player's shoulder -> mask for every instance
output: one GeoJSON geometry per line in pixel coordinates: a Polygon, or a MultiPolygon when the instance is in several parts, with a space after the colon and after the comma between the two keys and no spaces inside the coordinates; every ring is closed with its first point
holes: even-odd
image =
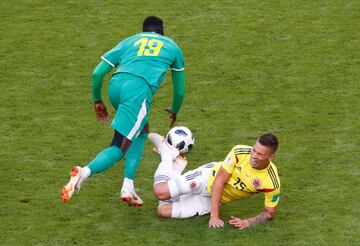
{"type": "Polygon", "coordinates": [[[248,154],[250,154],[252,150],[252,147],[247,145],[235,145],[232,149],[232,153],[233,151],[235,155],[248,154]]]}
{"type": "Polygon", "coordinates": [[[278,174],[278,170],[276,166],[273,162],[270,162],[268,168],[269,168],[273,169],[276,174],[278,174]]]}
{"type": "Polygon", "coordinates": [[[165,41],[166,42],[175,49],[181,51],[181,49],[179,45],[171,38],[166,36],[162,36],[160,35],[162,39],[162,41],[165,41]]]}
{"type": "Polygon", "coordinates": [[[267,166],[268,178],[271,182],[271,183],[275,189],[281,188],[280,187],[280,179],[279,177],[277,168],[275,164],[271,162],[270,163],[268,167],[267,166]]]}

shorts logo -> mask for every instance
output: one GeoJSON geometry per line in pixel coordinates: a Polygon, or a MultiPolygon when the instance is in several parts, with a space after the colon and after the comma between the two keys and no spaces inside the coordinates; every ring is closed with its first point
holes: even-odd
{"type": "Polygon", "coordinates": [[[251,181],[252,185],[252,187],[256,189],[260,188],[262,184],[260,180],[261,179],[256,178],[251,181]]]}
{"type": "Polygon", "coordinates": [[[190,189],[194,190],[197,186],[197,183],[194,181],[193,180],[190,184],[190,189]]]}

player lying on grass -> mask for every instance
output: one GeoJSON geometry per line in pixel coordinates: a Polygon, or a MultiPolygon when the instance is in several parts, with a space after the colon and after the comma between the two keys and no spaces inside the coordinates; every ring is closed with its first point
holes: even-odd
{"type": "Polygon", "coordinates": [[[162,136],[155,133],[150,133],[149,137],[161,157],[161,161],[154,175],[154,191],[155,195],[159,200],[159,205],[157,211],[159,216],[165,218],[186,218],[210,213],[210,218],[208,224],[209,228],[218,228],[224,226],[224,222],[220,217],[220,203],[224,204],[260,193],[265,194],[265,202],[264,211],[252,218],[242,219],[232,215],[228,223],[241,230],[253,225],[261,223],[275,218],[277,203],[278,205],[280,190],[280,182],[276,166],[272,163],[278,146],[278,138],[271,133],[262,135],[256,142],[253,147],[242,145],[235,146],[229,153],[224,161],[208,163],[188,172],[181,174],[188,162],[179,153],[177,149],[167,143],[162,136]]]}

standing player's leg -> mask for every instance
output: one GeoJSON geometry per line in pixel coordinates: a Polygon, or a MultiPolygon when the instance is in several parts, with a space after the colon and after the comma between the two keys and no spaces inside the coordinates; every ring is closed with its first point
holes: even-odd
{"type": "Polygon", "coordinates": [[[144,127],[141,133],[134,141],[128,150],[126,154],[125,161],[125,167],[123,184],[121,190],[120,195],[122,200],[126,202],[130,205],[139,206],[143,206],[143,201],[137,194],[134,187],[134,182],[135,174],[140,163],[143,153],[145,143],[147,139],[148,133],[148,122],[144,127]]]}
{"type": "Polygon", "coordinates": [[[120,103],[117,109],[116,115],[112,123],[112,127],[121,133],[133,142],[126,154],[125,161],[125,168],[123,185],[121,191],[121,199],[129,205],[138,206],[144,205],[140,197],[136,194],[134,186],[134,177],[141,160],[145,143],[147,136],[148,129],[147,125],[148,121],[148,116],[152,100],[152,95],[151,90],[147,83],[142,79],[128,74],[121,74],[120,77],[124,82],[121,86],[121,91],[119,94],[119,99],[120,103]]]}
{"type": "Polygon", "coordinates": [[[76,189],[80,189],[81,183],[95,173],[99,173],[113,166],[115,162],[121,160],[127,150],[130,146],[132,140],[136,138],[140,133],[145,124],[148,120],[148,113],[151,102],[151,91],[147,84],[141,79],[135,77],[135,80],[141,80],[139,81],[134,81],[134,76],[127,75],[123,76],[113,76],[110,82],[109,89],[109,96],[110,100],[117,111],[111,126],[116,130],[110,147],[99,153],[94,160],[90,162],[87,166],[82,168],[78,166],[73,167],[70,174],[70,180],[68,184],[64,186],[61,194],[61,198],[63,202],[69,201],[76,189]]]}

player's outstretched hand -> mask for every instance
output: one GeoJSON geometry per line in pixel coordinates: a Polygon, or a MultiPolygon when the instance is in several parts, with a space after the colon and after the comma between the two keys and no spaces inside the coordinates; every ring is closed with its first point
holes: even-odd
{"type": "Polygon", "coordinates": [[[170,128],[172,128],[176,120],[177,115],[170,110],[170,108],[167,108],[164,110],[170,114],[170,128]]]}
{"type": "Polygon", "coordinates": [[[97,119],[102,123],[106,123],[108,120],[108,114],[107,109],[103,101],[98,101],[100,102],[95,102],[94,107],[94,108],[96,115],[97,119]]]}
{"type": "Polygon", "coordinates": [[[250,224],[247,220],[243,220],[237,217],[233,216],[232,215],[230,221],[229,219],[229,224],[230,224],[236,228],[239,228],[237,229],[242,230],[250,226],[250,224]]]}
{"type": "Polygon", "coordinates": [[[224,224],[223,220],[222,220],[219,218],[213,218],[215,217],[211,218],[210,219],[208,224],[209,228],[220,228],[224,226],[224,224]]]}

